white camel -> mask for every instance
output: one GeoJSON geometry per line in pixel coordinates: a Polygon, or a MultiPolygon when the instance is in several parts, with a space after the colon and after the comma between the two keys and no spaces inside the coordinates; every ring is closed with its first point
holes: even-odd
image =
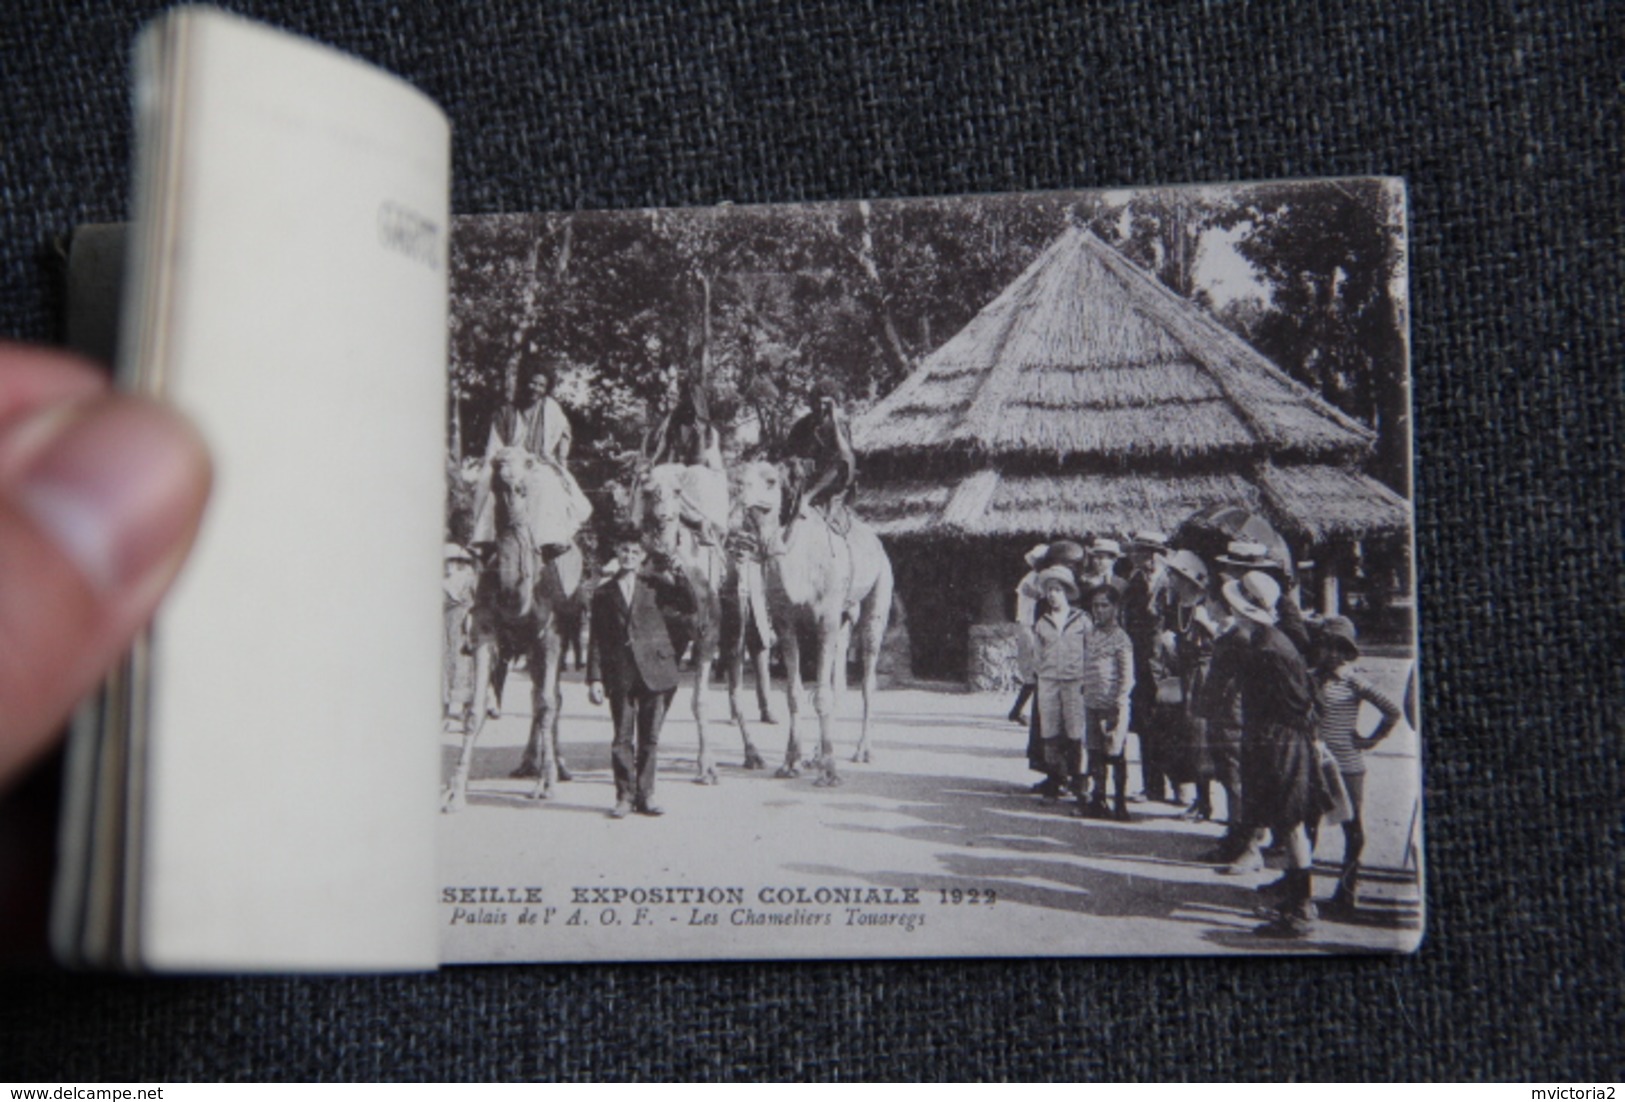
{"type": "Polygon", "coordinates": [[[879,651],[888,620],[894,584],[891,563],[873,530],[854,518],[845,534],[836,531],[821,512],[809,506],[786,525],[780,521],[786,492],[781,471],[770,463],[754,462],[741,469],[739,485],[742,506],[755,535],[762,566],[767,607],[782,651],[788,680],[789,726],[785,761],[779,776],[798,776],[802,759],[797,724],[806,697],[801,677],[800,648],[804,637],[815,646],[817,676],[813,704],[819,720],[818,786],[840,784],[835,762],[832,723],[844,688],[847,656],[855,627],[861,648],[863,716],[854,762],[871,761],[870,722],[879,651]]]}

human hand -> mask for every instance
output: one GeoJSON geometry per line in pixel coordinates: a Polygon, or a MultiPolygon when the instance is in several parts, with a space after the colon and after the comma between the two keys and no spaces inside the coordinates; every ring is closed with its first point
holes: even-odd
{"type": "Polygon", "coordinates": [[[0,779],[2,788],[45,750],[73,706],[93,689],[150,617],[192,543],[210,484],[210,466],[201,438],[179,415],[150,401],[111,393],[104,375],[88,363],[64,352],[0,342],[0,779]]]}
{"type": "Polygon", "coordinates": [[[594,681],[589,684],[588,689],[588,694],[590,703],[596,706],[601,706],[605,701],[605,695],[603,686],[601,682],[594,681]]]}

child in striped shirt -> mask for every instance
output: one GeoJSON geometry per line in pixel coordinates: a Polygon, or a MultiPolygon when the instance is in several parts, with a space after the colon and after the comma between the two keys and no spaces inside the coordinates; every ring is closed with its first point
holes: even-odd
{"type": "Polygon", "coordinates": [[[1088,596],[1088,606],[1094,621],[1083,677],[1086,746],[1092,793],[1086,806],[1080,802],[1079,816],[1129,821],[1126,799],[1127,770],[1126,743],[1131,712],[1129,705],[1135,682],[1133,645],[1117,618],[1127,583],[1122,579],[1110,575],[1096,584],[1088,596]],[[1115,786],[1114,810],[1108,815],[1106,804],[1106,778],[1109,765],[1115,786]]]}
{"type": "Polygon", "coordinates": [[[1365,839],[1361,815],[1366,766],[1362,755],[1387,737],[1397,725],[1401,714],[1397,704],[1354,671],[1353,665],[1360,652],[1353,623],[1344,617],[1329,617],[1321,627],[1315,677],[1319,711],[1318,736],[1333,755],[1349,795],[1353,814],[1342,826],[1345,840],[1343,864],[1335,893],[1324,909],[1330,913],[1352,914],[1355,909],[1359,862],[1365,839]],[[1368,737],[1358,735],[1357,722],[1362,701],[1371,703],[1381,714],[1380,722],[1368,737]]]}

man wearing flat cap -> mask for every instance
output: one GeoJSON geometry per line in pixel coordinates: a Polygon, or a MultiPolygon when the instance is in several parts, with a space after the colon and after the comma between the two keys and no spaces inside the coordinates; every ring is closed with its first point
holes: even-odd
{"type": "Polygon", "coordinates": [[[1114,538],[1094,538],[1088,547],[1086,563],[1078,569],[1078,583],[1083,593],[1088,594],[1114,575],[1116,565],[1122,555],[1121,546],[1114,538]]]}

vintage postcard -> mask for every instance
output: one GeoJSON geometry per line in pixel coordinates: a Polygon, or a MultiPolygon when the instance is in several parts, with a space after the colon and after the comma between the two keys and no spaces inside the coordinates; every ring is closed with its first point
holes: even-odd
{"type": "Polygon", "coordinates": [[[458,218],[452,233],[441,856],[443,953],[446,962],[1410,951],[1423,930],[1404,187],[1394,179],[1355,179],[945,199],[458,218]]]}

